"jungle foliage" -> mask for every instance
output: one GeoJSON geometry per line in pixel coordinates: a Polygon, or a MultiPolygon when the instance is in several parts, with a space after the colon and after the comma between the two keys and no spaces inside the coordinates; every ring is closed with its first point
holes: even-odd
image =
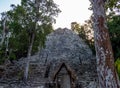
{"type": "Polygon", "coordinates": [[[18,59],[22,57],[26,57],[28,53],[28,49],[30,45],[32,36],[33,33],[35,36],[33,44],[32,51],[31,55],[35,54],[37,52],[42,48],[44,47],[44,43],[47,35],[53,31],[53,28],[52,24],[55,23],[55,17],[61,12],[57,4],[55,4],[53,0],[40,0],[42,1],[36,0],[21,0],[21,4],[20,5],[16,5],[12,4],[11,6],[11,10],[10,10],[6,12],[1,13],[0,28],[0,63],[2,63],[7,59],[11,60],[18,59]]]}

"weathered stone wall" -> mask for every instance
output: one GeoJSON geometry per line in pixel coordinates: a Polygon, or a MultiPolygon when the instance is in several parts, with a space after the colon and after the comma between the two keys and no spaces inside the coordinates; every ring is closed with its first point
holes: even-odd
{"type": "MultiPolygon", "coordinates": [[[[1,83],[3,82],[1,79],[0,84],[2,86],[7,86],[2,88],[38,88],[36,87],[43,88],[55,88],[55,82],[54,84],[52,78],[55,71],[59,66],[62,62],[66,63],[74,72],[76,76],[76,82],[75,80],[76,88],[97,88],[97,80],[96,63],[95,59],[96,60],[90,49],[78,35],[73,32],[73,31],[66,28],[63,29],[58,29],[56,30],[52,33],[47,36],[47,39],[45,43],[45,49],[42,49],[41,52],[31,57],[29,72],[28,82],[27,86],[22,80],[21,82],[22,77],[21,77],[22,75],[20,74],[21,79],[11,83],[9,79],[6,83],[1,83]],[[8,83],[7,85],[5,84],[8,83]]],[[[24,58],[14,62],[17,63],[13,65],[18,66],[18,68],[23,69],[20,71],[23,71],[24,66],[25,62],[25,58],[24,58]]],[[[12,80],[14,80],[13,78],[12,80]]]]}
{"type": "Polygon", "coordinates": [[[83,63],[84,62],[88,62],[88,59],[89,61],[92,55],[92,51],[89,48],[78,35],[76,35],[73,31],[66,28],[64,29],[58,29],[56,30],[52,33],[47,36],[47,39],[45,45],[46,46],[44,50],[43,49],[45,59],[44,57],[43,60],[46,60],[47,58],[47,62],[53,60],[61,60],[61,59],[65,60],[69,60],[73,62],[74,63],[78,63],[79,59],[81,59],[83,63]]]}
{"type": "Polygon", "coordinates": [[[58,65],[62,62],[64,62],[68,64],[75,72],[77,76],[77,78],[76,83],[81,85],[83,88],[88,86],[92,84],[93,83],[95,84],[97,80],[96,64],[95,58],[90,49],[80,37],[71,30],[67,29],[68,28],[61,29],[59,28],[52,33],[47,36],[47,39],[45,45],[46,46],[44,50],[43,50],[41,55],[40,53],[41,61],[39,62],[44,62],[45,65],[50,67],[49,70],[49,78],[51,77],[54,72],[54,70],[58,68],[58,65]]]}

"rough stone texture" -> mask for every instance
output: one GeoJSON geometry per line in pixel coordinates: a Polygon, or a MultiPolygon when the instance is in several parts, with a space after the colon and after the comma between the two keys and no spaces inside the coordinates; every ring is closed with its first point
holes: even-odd
{"type": "Polygon", "coordinates": [[[66,29],[61,29],[59,28],[52,33],[47,36],[47,39],[45,45],[46,46],[45,49],[42,50],[42,53],[40,53],[40,62],[42,62],[41,64],[45,65],[46,66],[50,67],[48,73],[47,71],[48,75],[49,81],[51,81],[52,74],[54,74],[55,69],[57,69],[60,63],[64,62],[68,64],[75,72],[77,76],[76,84],[79,85],[79,84],[84,88],[89,88],[89,85],[95,86],[97,85],[96,81],[97,76],[96,71],[96,63],[95,58],[92,54],[92,52],[88,46],[84,42],[81,38],[71,30],[64,28],[66,29]],[[93,83],[95,84],[96,82],[96,85],[92,85],[93,83]]]}
{"type": "Polygon", "coordinates": [[[79,59],[80,61],[81,59],[82,63],[89,62],[92,55],[92,53],[88,46],[84,43],[82,39],[78,36],[71,30],[69,30],[65,28],[66,29],[58,29],[56,30],[52,33],[47,36],[47,40],[45,44],[46,48],[43,50],[44,54],[42,59],[43,59],[45,63],[53,60],[59,60],[63,59],[64,60],[68,60],[72,62],[73,63],[77,63],[81,64],[80,63],[79,59]]]}
{"type": "MultiPolygon", "coordinates": [[[[95,57],[92,55],[92,51],[90,49],[79,36],[72,31],[66,28],[62,29],[59,28],[52,33],[47,36],[47,39],[45,43],[45,49],[43,49],[37,54],[31,57],[29,72],[28,83],[28,85],[25,85],[23,82],[19,81],[14,82],[16,83],[11,83],[7,82],[8,84],[7,85],[3,85],[6,83],[1,83],[2,81],[0,82],[0,86],[3,86],[1,85],[7,86],[2,88],[55,88],[54,85],[52,78],[55,71],[59,66],[60,64],[64,62],[65,63],[72,69],[77,77],[75,78],[77,78],[75,82],[76,88],[98,88],[97,80],[96,65],[95,57]],[[9,86],[13,86],[11,87],[9,87],[9,86]]],[[[25,61],[27,59],[23,58],[25,59],[20,59],[20,60],[15,62],[17,66],[21,69],[25,68],[24,67],[25,61]]]]}

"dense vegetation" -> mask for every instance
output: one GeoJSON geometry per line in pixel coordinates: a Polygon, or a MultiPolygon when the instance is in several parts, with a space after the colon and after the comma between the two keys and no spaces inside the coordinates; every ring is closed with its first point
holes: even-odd
{"type": "Polygon", "coordinates": [[[0,63],[3,63],[5,60],[6,59],[12,60],[21,58],[22,57],[26,57],[30,51],[30,46],[32,43],[32,46],[31,55],[35,54],[39,50],[44,47],[44,43],[46,35],[53,31],[53,28],[52,23],[56,22],[55,21],[55,17],[60,13],[60,9],[58,7],[53,1],[54,0],[46,0],[48,1],[41,0],[43,1],[35,0],[21,0],[21,5],[18,5],[16,6],[12,4],[11,6],[11,10],[7,11],[8,12],[4,12],[1,14],[0,27],[0,48],[0,63]]]}
{"type": "Polygon", "coordinates": [[[119,25],[120,21],[120,16],[114,16],[108,20],[107,25],[108,23],[110,37],[111,42],[112,46],[115,59],[115,63],[119,76],[120,79],[120,44],[119,46],[120,42],[120,23],[119,25]]]}
{"type": "Polygon", "coordinates": [[[113,52],[115,60],[115,65],[120,79],[120,45],[119,47],[120,41],[120,37],[119,39],[120,35],[120,23],[119,25],[120,21],[120,15],[119,17],[120,13],[120,1],[118,0],[110,0],[109,3],[106,4],[106,8],[110,10],[110,12],[107,17],[107,23],[109,31],[110,38],[113,50],[113,52]]]}

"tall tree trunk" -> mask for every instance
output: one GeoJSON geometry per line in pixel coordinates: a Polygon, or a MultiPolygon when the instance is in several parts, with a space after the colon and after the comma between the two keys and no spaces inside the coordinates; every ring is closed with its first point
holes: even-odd
{"type": "Polygon", "coordinates": [[[108,29],[106,23],[106,18],[104,4],[105,6],[105,2],[104,1],[106,0],[92,0],[93,8],[94,20],[93,18],[94,24],[93,26],[94,28],[95,45],[96,51],[97,65],[97,69],[99,81],[99,84],[100,88],[120,88],[119,81],[115,68],[114,63],[114,59],[111,45],[109,36],[108,29]]]}
{"type": "Polygon", "coordinates": [[[28,52],[26,64],[24,74],[24,80],[27,81],[28,77],[29,68],[29,64],[31,56],[32,49],[35,37],[35,32],[37,28],[37,24],[38,20],[39,16],[38,18],[39,14],[38,16],[39,12],[39,6],[40,2],[39,1],[41,0],[35,0],[34,4],[36,5],[35,9],[36,7],[36,13],[35,11],[36,15],[35,22],[35,26],[33,30],[31,41],[30,45],[28,49],[28,52]]]}
{"type": "Polygon", "coordinates": [[[31,42],[29,46],[28,51],[26,63],[24,74],[24,80],[27,81],[29,69],[29,64],[31,56],[32,49],[34,41],[35,36],[34,32],[32,35],[31,42]]]}

